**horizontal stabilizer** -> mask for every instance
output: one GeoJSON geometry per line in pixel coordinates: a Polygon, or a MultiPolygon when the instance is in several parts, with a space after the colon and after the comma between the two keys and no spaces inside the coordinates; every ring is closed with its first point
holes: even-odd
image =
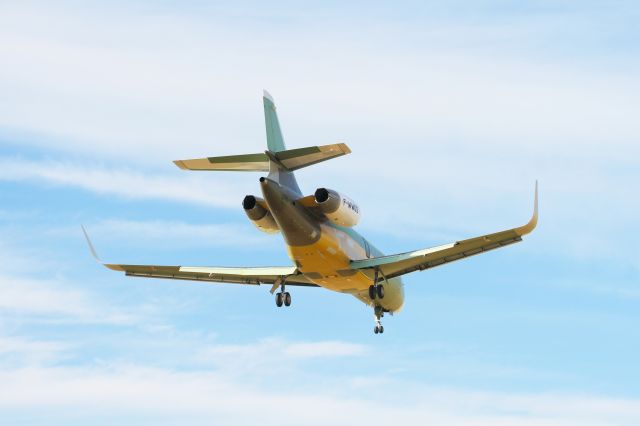
{"type": "Polygon", "coordinates": [[[173,162],[182,169],[189,170],[236,171],[269,171],[269,159],[267,155],[263,153],[250,154],[224,156],[185,160],[177,160],[173,162]]]}
{"type": "Polygon", "coordinates": [[[312,165],[324,161],[351,153],[351,151],[346,144],[342,143],[334,144],[286,150],[275,153],[275,157],[287,170],[292,171],[312,165]]]}
{"type": "Polygon", "coordinates": [[[185,170],[238,171],[269,171],[269,164],[270,160],[275,161],[286,170],[292,171],[347,154],[351,152],[347,145],[343,143],[294,149],[275,152],[268,151],[264,153],[238,155],[202,158],[198,159],[180,160],[173,161],[177,166],[185,170]]]}

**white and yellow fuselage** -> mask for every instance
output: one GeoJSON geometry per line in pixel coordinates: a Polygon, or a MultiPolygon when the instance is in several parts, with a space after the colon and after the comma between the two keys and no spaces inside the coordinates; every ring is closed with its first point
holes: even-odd
{"type": "Polygon", "coordinates": [[[385,279],[379,276],[379,283],[384,286],[385,293],[384,298],[373,300],[369,297],[369,287],[373,284],[374,276],[368,271],[351,269],[351,261],[383,255],[352,229],[340,227],[311,211],[296,201],[297,196],[278,183],[268,178],[261,178],[261,187],[265,200],[286,242],[288,255],[303,275],[310,281],[324,288],[338,292],[351,294],[367,304],[381,306],[386,312],[398,312],[404,304],[403,284],[400,278],[385,279]]]}

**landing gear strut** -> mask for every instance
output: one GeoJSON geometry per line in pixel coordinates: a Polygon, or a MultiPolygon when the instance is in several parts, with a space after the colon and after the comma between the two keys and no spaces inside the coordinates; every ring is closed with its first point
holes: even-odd
{"type": "Polygon", "coordinates": [[[292,299],[290,293],[285,291],[285,287],[284,280],[281,285],[281,292],[276,293],[275,301],[277,307],[282,307],[284,303],[284,306],[288,307],[292,304],[292,299]]]}
{"type": "Polygon", "coordinates": [[[384,313],[383,308],[379,306],[374,307],[374,312],[375,320],[376,324],[374,328],[374,333],[377,334],[381,334],[384,332],[384,328],[381,323],[381,318],[383,317],[384,313]]]}
{"type": "MultiPolygon", "coordinates": [[[[382,284],[378,284],[378,276],[379,272],[378,268],[374,268],[374,277],[373,284],[369,288],[369,296],[371,300],[382,299],[384,298],[384,288],[382,284]]],[[[377,303],[376,302],[374,309],[375,324],[374,331],[375,334],[381,334],[384,332],[384,328],[381,323],[381,319],[384,314],[384,308],[377,303]]]]}

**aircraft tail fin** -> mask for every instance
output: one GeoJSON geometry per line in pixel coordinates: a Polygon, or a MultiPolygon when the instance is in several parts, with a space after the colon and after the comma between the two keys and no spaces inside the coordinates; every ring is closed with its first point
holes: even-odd
{"type": "Polygon", "coordinates": [[[275,104],[270,94],[265,89],[263,97],[267,143],[268,149],[263,153],[248,154],[201,158],[197,159],[179,160],[173,161],[177,166],[185,170],[240,171],[260,171],[269,172],[269,178],[283,185],[300,194],[300,190],[295,179],[293,171],[352,152],[345,143],[341,143],[293,149],[287,150],[284,141],[276,112],[275,104]]]}

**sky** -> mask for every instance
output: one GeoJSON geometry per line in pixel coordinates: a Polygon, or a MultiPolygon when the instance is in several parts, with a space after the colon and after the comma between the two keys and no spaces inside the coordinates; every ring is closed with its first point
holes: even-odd
{"type": "Polygon", "coordinates": [[[0,425],[183,424],[345,425],[383,423],[414,425],[637,425],[640,421],[640,250],[637,245],[640,112],[640,5],[631,1],[454,1],[344,2],[64,1],[54,2],[0,2],[0,380],[0,425]],[[296,172],[304,194],[326,185],[357,201],[363,216],[356,229],[387,254],[435,246],[524,224],[531,214],[535,179],[540,184],[540,221],[537,229],[520,244],[405,277],[406,305],[398,315],[384,317],[385,335],[374,335],[371,309],[350,296],[312,288],[291,288],[293,306],[277,309],[267,286],[241,286],[127,278],[94,262],[79,227],[86,226],[101,257],[109,262],[217,266],[290,266],[281,236],[261,234],[245,217],[240,204],[246,194],[259,194],[258,174],[184,172],[170,162],[177,159],[260,152],[266,148],[261,96],[264,88],[274,96],[288,148],[344,142],[354,151],[349,155],[296,172]]]}

